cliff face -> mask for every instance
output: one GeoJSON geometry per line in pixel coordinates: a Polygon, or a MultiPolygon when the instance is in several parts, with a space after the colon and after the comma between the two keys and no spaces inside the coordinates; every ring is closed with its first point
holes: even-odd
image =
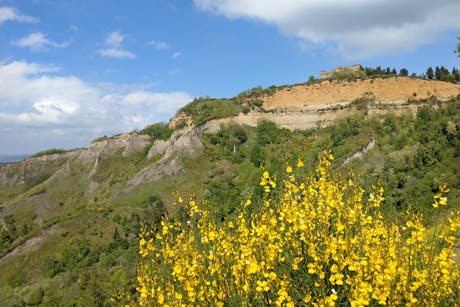
{"type": "Polygon", "coordinates": [[[257,111],[252,111],[246,114],[241,113],[234,117],[211,120],[202,125],[201,131],[211,133],[219,130],[220,125],[231,124],[231,123],[256,127],[260,120],[267,120],[276,123],[279,127],[286,128],[292,131],[297,130],[302,130],[327,126],[335,120],[364,112],[368,115],[377,114],[383,114],[388,112],[392,112],[398,114],[407,110],[414,112],[423,104],[413,103],[374,103],[366,105],[361,109],[349,102],[341,102],[343,103],[316,105],[318,106],[307,106],[303,108],[293,107],[287,107],[280,109],[273,109],[269,112],[257,111]]]}
{"type": "Polygon", "coordinates": [[[113,156],[121,150],[123,156],[129,155],[139,151],[151,143],[150,138],[144,135],[130,134],[124,134],[114,137],[92,142],[91,146],[87,149],[80,149],[62,153],[46,155],[28,158],[20,162],[9,164],[0,168],[0,184],[5,186],[20,185],[26,184],[30,181],[39,181],[50,177],[53,178],[63,176],[68,173],[67,171],[69,164],[73,164],[77,163],[82,164],[93,163],[101,159],[106,156],[113,156]]]}
{"type": "Polygon", "coordinates": [[[9,186],[26,183],[31,179],[48,174],[50,175],[56,171],[68,160],[79,156],[84,150],[69,151],[71,152],[46,155],[38,157],[27,158],[25,160],[9,164],[0,168],[0,185],[9,186]]]}
{"type": "Polygon", "coordinates": [[[323,108],[332,105],[342,103],[349,103],[365,96],[373,96],[376,102],[387,103],[397,103],[406,102],[410,100],[424,99],[434,96],[441,100],[451,98],[460,94],[460,85],[446,82],[403,77],[383,78],[348,81],[339,80],[331,81],[324,81],[310,85],[299,85],[290,87],[280,90],[273,95],[263,98],[263,107],[268,110],[288,108],[305,108],[312,107],[323,108]]]}
{"type": "MultiPolygon", "coordinates": [[[[151,164],[140,170],[138,174],[134,174],[129,182],[130,185],[135,185],[148,180],[159,180],[163,174],[171,175],[178,172],[181,168],[176,156],[180,154],[191,156],[199,152],[203,147],[196,129],[188,128],[172,135],[169,140],[152,140],[150,136],[133,133],[127,133],[108,138],[103,138],[93,141],[89,148],[74,150],[67,152],[33,157],[0,167],[0,187],[6,189],[16,187],[21,191],[25,191],[45,181],[55,181],[72,174],[71,170],[77,168],[83,179],[91,180],[104,162],[117,157],[129,158],[146,150],[145,163],[151,164]],[[152,164],[148,161],[156,161],[152,164]]],[[[88,191],[93,192],[95,184],[89,183],[88,191]]]]}

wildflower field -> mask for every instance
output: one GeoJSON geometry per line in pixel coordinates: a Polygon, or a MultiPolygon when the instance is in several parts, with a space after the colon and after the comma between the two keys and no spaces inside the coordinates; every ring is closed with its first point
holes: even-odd
{"type": "MultiPolygon", "coordinates": [[[[439,223],[429,231],[423,225],[421,215],[407,212],[403,221],[390,221],[382,216],[380,206],[384,199],[384,187],[373,187],[373,192],[365,195],[364,189],[356,184],[352,175],[347,179],[340,178],[331,168],[332,156],[328,151],[321,156],[316,171],[303,179],[300,170],[305,167],[300,159],[295,165],[287,165],[283,178],[276,178],[265,170],[261,177],[260,186],[264,196],[249,198],[239,207],[234,215],[219,219],[192,197],[186,202],[187,220],[164,218],[156,229],[145,227],[141,230],[139,246],[142,258],[137,271],[137,304],[144,306],[263,306],[267,305],[286,306],[458,306],[460,299],[459,268],[455,261],[454,249],[460,228],[460,212],[452,211],[444,224],[439,223]]],[[[438,210],[447,204],[448,187],[441,185],[433,200],[433,206],[438,210]]]]}

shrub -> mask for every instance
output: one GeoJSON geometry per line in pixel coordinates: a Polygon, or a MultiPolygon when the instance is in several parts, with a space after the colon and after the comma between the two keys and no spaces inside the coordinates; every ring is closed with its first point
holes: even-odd
{"type": "Polygon", "coordinates": [[[273,144],[278,144],[290,134],[289,130],[285,128],[278,128],[275,123],[267,120],[262,120],[258,122],[257,129],[257,141],[260,145],[273,144]]]}
{"type": "Polygon", "coordinates": [[[163,123],[159,122],[161,123],[156,123],[148,126],[141,130],[140,133],[149,135],[153,140],[165,140],[169,139],[173,131],[166,123],[163,123]]]}
{"type": "Polygon", "coordinates": [[[187,125],[186,121],[183,119],[181,120],[175,125],[175,129],[179,130],[185,128],[187,125]]]}
{"type": "Polygon", "coordinates": [[[340,79],[338,80],[345,79],[351,79],[362,78],[366,77],[366,73],[363,71],[354,71],[349,69],[346,69],[332,73],[331,79],[340,79]]]}
{"type": "Polygon", "coordinates": [[[59,154],[68,152],[68,150],[52,148],[47,150],[41,151],[37,153],[32,156],[34,158],[44,156],[46,155],[59,154]]]}
{"type": "Polygon", "coordinates": [[[238,115],[239,113],[243,111],[243,106],[234,99],[217,99],[210,98],[206,99],[202,99],[194,101],[181,109],[181,112],[183,112],[187,115],[193,117],[193,124],[199,125],[213,119],[224,118],[238,115]]]}
{"type": "MultiPolygon", "coordinates": [[[[408,215],[402,224],[383,220],[379,205],[383,202],[383,188],[373,188],[371,195],[364,195],[363,189],[351,179],[341,181],[330,169],[331,154],[327,153],[320,159],[316,172],[306,180],[297,179],[297,174],[304,165],[299,159],[295,168],[287,164],[285,179],[279,182],[265,170],[262,175],[260,184],[264,194],[262,201],[248,199],[239,209],[234,219],[219,221],[192,199],[187,202],[186,223],[163,219],[157,232],[145,228],[141,231],[139,246],[142,259],[138,267],[137,279],[138,305],[145,306],[160,304],[217,306],[282,305],[357,306],[378,305],[453,306],[459,299],[459,269],[454,260],[455,233],[460,229],[460,213],[453,213],[446,227],[438,227],[428,235],[419,215],[408,215]]],[[[446,187],[441,185],[432,205],[436,208],[446,205],[446,187]]]]}

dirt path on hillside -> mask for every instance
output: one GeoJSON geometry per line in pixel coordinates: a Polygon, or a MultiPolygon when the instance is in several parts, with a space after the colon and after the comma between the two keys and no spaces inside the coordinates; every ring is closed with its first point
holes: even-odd
{"type": "Polygon", "coordinates": [[[59,224],[55,224],[51,226],[42,231],[42,234],[28,239],[23,242],[7,253],[0,258],[0,265],[9,258],[14,256],[21,255],[34,250],[37,250],[48,237],[52,234],[59,233],[61,229],[59,224]]]}

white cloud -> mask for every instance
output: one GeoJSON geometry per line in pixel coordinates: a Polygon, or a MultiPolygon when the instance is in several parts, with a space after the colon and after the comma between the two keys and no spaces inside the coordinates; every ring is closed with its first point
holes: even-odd
{"type": "Polygon", "coordinates": [[[149,90],[143,85],[118,86],[114,85],[98,85],[90,84],[74,76],[64,76],[55,74],[60,68],[52,65],[16,61],[8,63],[0,63],[0,153],[17,152],[29,153],[51,147],[64,147],[87,146],[91,140],[98,136],[140,129],[154,122],[167,120],[181,107],[192,100],[191,96],[184,92],[156,92],[149,90]],[[58,134],[60,143],[56,143],[58,134]],[[14,140],[22,140],[20,144],[14,140]],[[52,134],[53,130],[60,132],[52,134]]]}
{"type": "Polygon", "coordinates": [[[136,55],[129,51],[121,49],[115,48],[107,48],[109,49],[104,49],[98,50],[98,54],[102,56],[108,57],[121,59],[124,58],[128,59],[132,59],[136,58],[136,55]]]}
{"type": "Polygon", "coordinates": [[[129,51],[122,48],[122,44],[124,40],[125,36],[117,31],[113,31],[115,32],[110,33],[105,40],[105,44],[106,44],[108,48],[98,50],[97,53],[102,56],[107,57],[121,59],[132,59],[137,58],[135,54],[129,51]]]}
{"type": "MultiPolygon", "coordinates": [[[[34,75],[36,74],[43,73],[56,72],[60,70],[60,68],[54,65],[46,65],[34,63],[30,63],[17,61],[7,64],[0,61],[0,76],[5,75],[9,75],[16,78],[21,75],[28,76],[34,75]]],[[[0,82],[0,86],[2,85],[0,82]]]]}
{"type": "Polygon", "coordinates": [[[115,31],[115,32],[110,33],[108,37],[106,38],[105,42],[106,44],[115,48],[120,46],[124,39],[124,36],[119,33],[120,32],[115,31]]]}
{"type": "Polygon", "coordinates": [[[155,93],[144,91],[136,91],[129,94],[123,97],[122,102],[127,105],[148,105],[154,108],[155,112],[160,113],[170,113],[174,112],[182,106],[184,105],[184,101],[190,101],[190,97],[187,93],[183,92],[161,93],[155,93]]]}
{"type": "Polygon", "coordinates": [[[0,25],[5,22],[8,21],[14,21],[24,23],[38,23],[38,19],[31,16],[24,15],[18,12],[19,11],[12,7],[0,7],[0,25]]]}
{"type": "Polygon", "coordinates": [[[283,34],[300,38],[308,45],[333,47],[343,55],[350,58],[366,58],[387,53],[411,50],[428,43],[435,42],[441,33],[448,30],[460,29],[460,2],[456,0],[433,1],[429,0],[381,0],[377,1],[361,0],[352,0],[348,1],[334,0],[315,1],[311,0],[286,0],[282,1],[274,0],[194,0],[195,6],[200,9],[232,19],[243,18],[256,20],[277,26],[283,34]]]}
{"type": "Polygon", "coordinates": [[[29,48],[33,51],[38,51],[43,49],[47,47],[64,48],[70,45],[70,42],[64,42],[58,43],[54,41],[48,39],[46,35],[40,32],[34,32],[25,37],[22,38],[13,42],[13,44],[22,47],[29,48]]]}
{"type": "Polygon", "coordinates": [[[152,46],[157,50],[166,50],[170,48],[171,47],[167,42],[161,41],[151,41],[146,44],[152,46]]]}
{"type": "Polygon", "coordinates": [[[172,59],[178,59],[183,57],[183,54],[180,52],[174,52],[171,56],[172,59]]]}

